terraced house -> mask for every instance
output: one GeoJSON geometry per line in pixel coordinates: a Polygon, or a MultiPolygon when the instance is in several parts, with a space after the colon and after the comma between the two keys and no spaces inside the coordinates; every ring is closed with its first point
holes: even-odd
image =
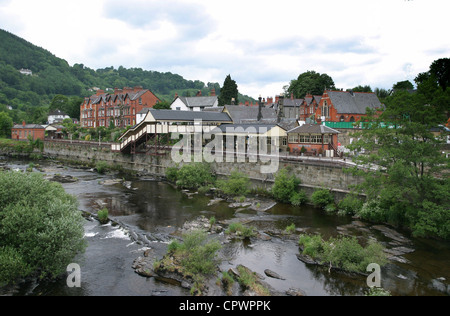
{"type": "Polygon", "coordinates": [[[145,108],[153,108],[160,100],[153,92],[140,86],[132,88],[128,87],[121,89],[116,88],[113,94],[106,93],[102,90],[98,90],[97,93],[89,98],[85,98],[84,102],[80,107],[80,123],[81,127],[89,128],[106,127],[112,126],[119,127],[134,126],[137,122],[137,114],[145,108]]]}

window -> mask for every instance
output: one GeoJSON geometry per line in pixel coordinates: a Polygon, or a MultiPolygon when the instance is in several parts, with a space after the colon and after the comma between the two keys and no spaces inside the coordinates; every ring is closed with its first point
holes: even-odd
{"type": "Polygon", "coordinates": [[[324,100],[323,107],[322,116],[324,116],[328,118],[329,116],[329,107],[326,100],[325,102],[324,100]]]}
{"type": "Polygon", "coordinates": [[[282,144],[283,146],[287,146],[287,137],[283,137],[282,140],[282,144]]]}

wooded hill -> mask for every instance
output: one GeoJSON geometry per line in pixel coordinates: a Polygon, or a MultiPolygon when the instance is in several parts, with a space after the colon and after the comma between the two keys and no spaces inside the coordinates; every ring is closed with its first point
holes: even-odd
{"type": "MultiPolygon", "coordinates": [[[[172,102],[176,92],[181,96],[195,96],[200,89],[203,95],[208,95],[213,87],[216,91],[216,94],[220,95],[220,83],[207,83],[197,80],[186,80],[182,76],[168,72],[164,73],[136,68],[127,69],[121,66],[117,69],[110,67],[94,70],[82,64],[75,64],[71,66],[63,59],[57,57],[45,49],[38,47],[11,33],[0,29],[0,112],[7,112],[16,123],[25,120],[36,123],[44,123],[48,110],[53,99],[57,95],[68,96],[73,104],[73,113],[67,113],[73,116],[77,114],[76,104],[81,104],[82,98],[94,94],[90,89],[96,87],[104,90],[118,88],[140,86],[153,92],[162,100],[172,102]],[[32,71],[32,75],[25,75],[20,73],[20,69],[28,69],[32,71]]],[[[255,100],[247,96],[240,95],[239,100],[242,102],[255,100]]]]}

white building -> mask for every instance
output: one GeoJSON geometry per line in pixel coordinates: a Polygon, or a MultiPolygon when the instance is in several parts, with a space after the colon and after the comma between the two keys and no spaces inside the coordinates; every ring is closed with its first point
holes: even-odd
{"type": "Polygon", "coordinates": [[[172,110],[185,111],[202,111],[207,108],[218,108],[218,96],[208,96],[202,97],[204,96],[188,97],[181,97],[177,96],[170,106],[172,110]]]}
{"type": "Polygon", "coordinates": [[[48,123],[49,125],[53,124],[57,122],[62,122],[64,119],[69,118],[70,120],[70,116],[69,116],[62,111],[60,110],[56,110],[51,112],[50,112],[48,116],[48,123]]]}

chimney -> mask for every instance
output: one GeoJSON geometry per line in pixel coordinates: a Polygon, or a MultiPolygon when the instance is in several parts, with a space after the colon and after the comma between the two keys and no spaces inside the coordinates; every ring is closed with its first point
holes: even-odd
{"type": "Polygon", "coordinates": [[[101,89],[97,90],[96,96],[97,95],[98,96],[104,94],[104,90],[101,89]]]}
{"type": "Polygon", "coordinates": [[[26,125],[25,119],[22,123],[23,127],[27,126],[26,125]]]}
{"type": "Polygon", "coordinates": [[[275,103],[277,103],[278,105],[279,101],[279,97],[277,94],[275,97],[275,103]]]}
{"type": "Polygon", "coordinates": [[[175,94],[175,99],[179,97],[177,96],[179,96],[177,92],[175,94]]]}
{"type": "Polygon", "coordinates": [[[259,98],[259,102],[258,113],[257,120],[258,122],[261,121],[262,117],[262,109],[263,105],[261,95],[259,98]]]}
{"type": "Polygon", "coordinates": [[[196,97],[201,97],[202,95],[202,94],[201,90],[197,90],[199,91],[197,92],[196,97]]]}
{"type": "Polygon", "coordinates": [[[249,106],[249,101],[245,101],[245,106],[249,106]]]}
{"type": "Polygon", "coordinates": [[[232,98],[231,101],[231,105],[235,105],[235,98],[232,98]]]}
{"type": "Polygon", "coordinates": [[[216,96],[216,93],[214,88],[212,88],[211,91],[210,96],[216,96]]]}
{"type": "Polygon", "coordinates": [[[134,92],[137,92],[143,90],[143,87],[141,86],[135,86],[134,88],[134,92]]]}

